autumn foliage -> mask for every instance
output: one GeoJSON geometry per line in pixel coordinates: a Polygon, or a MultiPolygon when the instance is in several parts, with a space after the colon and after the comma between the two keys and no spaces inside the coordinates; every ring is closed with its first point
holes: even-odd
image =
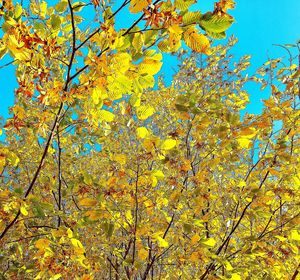
{"type": "Polygon", "coordinates": [[[299,270],[300,222],[299,190],[300,186],[299,91],[300,68],[293,56],[300,44],[283,46],[289,55],[289,59],[270,59],[252,76],[247,74],[251,56],[235,58],[231,51],[237,40],[232,36],[221,46],[217,40],[223,39],[234,20],[229,11],[236,4],[231,0],[221,0],[207,13],[191,10],[194,0],[156,1],[148,0],[100,1],[32,1],[28,5],[9,0],[0,2],[0,22],[1,26],[0,57],[13,59],[18,86],[15,92],[15,103],[10,109],[11,117],[1,126],[6,138],[0,145],[0,279],[233,279],[297,279],[299,270]],[[271,92],[260,115],[244,114],[250,96],[244,87],[250,82],[258,83],[271,92]],[[164,53],[176,54],[181,64],[170,86],[166,86],[162,78],[156,78],[162,66],[164,53]],[[119,17],[124,15],[133,20],[126,26],[118,28],[119,17]]]}

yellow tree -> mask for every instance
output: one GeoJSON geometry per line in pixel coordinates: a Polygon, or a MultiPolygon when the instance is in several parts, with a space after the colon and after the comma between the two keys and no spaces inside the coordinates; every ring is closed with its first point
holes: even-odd
{"type": "Polygon", "coordinates": [[[118,5],[108,1],[75,2],[62,0],[51,7],[44,1],[34,1],[27,7],[8,1],[2,1],[2,26],[1,55],[10,54],[14,59],[19,86],[16,92],[16,103],[11,109],[13,117],[5,123],[6,138],[0,149],[1,193],[1,268],[3,277],[9,279],[277,279],[296,279],[298,272],[299,220],[299,105],[298,68],[291,59],[289,66],[279,67],[282,60],[270,60],[258,72],[268,78],[250,77],[271,88],[272,96],[264,102],[266,107],[261,115],[247,115],[242,119],[240,113],[249,100],[244,87],[248,79],[244,72],[249,64],[249,55],[235,62],[229,52],[235,41],[232,37],[226,46],[211,47],[208,37],[222,39],[233,20],[226,10],[233,7],[233,1],[220,1],[215,4],[214,11],[203,15],[188,10],[195,1],[127,1],[118,5]],[[169,88],[159,81],[158,90],[153,90],[155,74],[159,73],[162,63],[162,52],[177,52],[183,63],[169,88]],[[115,25],[119,15],[125,11],[138,16],[128,28],[118,30],[115,25]],[[182,40],[197,53],[188,58],[180,48],[182,40]],[[96,14],[97,21],[86,25],[85,11],[96,14]]]}

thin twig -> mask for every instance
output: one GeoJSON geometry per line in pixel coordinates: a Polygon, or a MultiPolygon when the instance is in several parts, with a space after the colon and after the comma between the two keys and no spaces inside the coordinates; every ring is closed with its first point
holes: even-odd
{"type": "Polygon", "coordinates": [[[18,60],[16,59],[13,60],[1,66],[0,65],[0,69],[2,69],[12,64],[18,60]]]}

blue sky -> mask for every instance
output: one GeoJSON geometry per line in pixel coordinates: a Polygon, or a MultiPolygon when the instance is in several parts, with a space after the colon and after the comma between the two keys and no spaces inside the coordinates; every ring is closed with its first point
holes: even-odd
{"type": "MultiPolygon", "coordinates": [[[[283,50],[271,44],[278,44],[295,43],[300,37],[299,31],[300,23],[300,0],[236,0],[237,4],[236,9],[231,11],[237,22],[228,30],[228,35],[234,34],[239,40],[233,51],[236,57],[248,54],[252,55],[250,72],[253,73],[263,62],[267,60],[267,52],[270,57],[281,57],[286,55],[283,50]]],[[[16,82],[14,76],[14,68],[12,65],[0,70],[0,115],[7,119],[8,115],[8,107],[12,105],[14,100],[14,90],[16,87],[16,82]]],[[[259,113],[262,107],[261,100],[267,98],[268,92],[260,92],[258,86],[252,84],[247,87],[251,95],[251,102],[246,110],[251,113],[259,113]]],[[[164,65],[161,72],[169,83],[172,78],[173,69],[178,63],[177,59],[164,54],[164,65]]],[[[203,13],[213,9],[214,0],[198,0],[197,4],[193,5],[193,9],[198,9],[203,13]]],[[[129,26],[131,21],[127,14],[121,14],[118,18],[119,26],[129,26]]],[[[0,66],[11,60],[8,58],[0,60],[0,66]]],[[[52,3],[55,1],[48,1],[52,3]]],[[[118,0],[117,3],[122,1],[118,0]]]]}

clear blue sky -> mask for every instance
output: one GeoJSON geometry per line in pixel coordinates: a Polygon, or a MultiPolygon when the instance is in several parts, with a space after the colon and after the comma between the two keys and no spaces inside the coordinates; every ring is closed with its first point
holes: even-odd
{"type": "MultiPolygon", "coordinates": [[[[236,21],[227,34],[229,35],[233,34],[240,40],[232,52],[238,57],[247,54],[252,55],[252,59],[251,74],[267,59],[267,51],[270,57],[279,57],[287,55],[279,48],[271,45],[276,44],[295,43],[300,37],[299,31],[300,23],[300,0],[236,0],[237,4],[236,9],[230,12],[235,17],[236,21]]],[[[13,104],[14,96],[14,90],[16,86],[16,82],[14,76],[14,67],[10,66],[0,70],[0,113],[4,118],[8,118],[8,107],[13,104]]],[[[261,93],[258,87],[253,84],[248,86],[251,96],[251,103],[246,109],[252,113],[258,113],[262,107],[260,100],[268,97],[268,92],[261,93]]],[[[161,73],[163,73],[167,81],[170,82],[173,72],[172,68],[176,67],[179,61],[167,55],[164,55],[164,64],[161,73]]],[[[213,4],[216,0],[198,0],[198,3],[194,5],[194,9],[198,9],[203,13],[213,9],[213,4]]],[[[131,20],[124,14],[118,18],[119,26],[126,26],[130,25],[131,20]]],[[[0,62],[0,66],[10,61],[7,57],[0,62]]],[[[119,0],[115,2],[120,3],[123,1],[119,0]]],[[[49,1],[51,4],[56,1],[49,1]]]]}

